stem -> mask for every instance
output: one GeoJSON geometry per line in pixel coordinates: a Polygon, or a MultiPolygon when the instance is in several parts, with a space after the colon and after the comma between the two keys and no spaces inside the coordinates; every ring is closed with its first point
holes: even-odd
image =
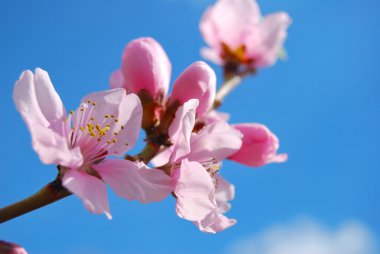
{"type": "Polygon", "coordinates": [[[148,142],[143,149],[137,156],[138,160],[142,161],[145,163],[147,163],[159,152],[160,146],[150,142],[148,142]]]}
{"type": "Polygon", "coordinates": [[[224,77],[225,80],[221,87],[217,92],[214,103],[212,109],[216,109],[220,107],[225,97],[234,89],[238,86],[245,77],[256,73],[256,69],[252,68],[248,68],[248,69],[239,72],[235,71],[234,74],[228,74],[225,69],[224,77]]]}
{"type": "Polygon", "coordinates": [[[226,80],[217,93],[215,99],[213,106],[213,109],[217,109],[221,104],[226,96],[236,87],[239,85],[242,80],[242,77],[240,76],[233,76],[233,77],[226,80]]]}
{"type": "Polygon", "coordinates": [[[42,207],[52,203],[72,194],[66,189],[62,185],[61,181],[58,176],[56,179],[45,186],[35,194],[9,206],[0,209],[0,223],[2,223],[22,215],[42,207]]]}

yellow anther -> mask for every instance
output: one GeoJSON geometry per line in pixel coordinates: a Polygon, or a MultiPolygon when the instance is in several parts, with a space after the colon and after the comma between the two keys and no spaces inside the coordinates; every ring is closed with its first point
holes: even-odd
{"type": "Polygon", "coordinates": [[[90,100],[87,101],[89,105],[91,102],[91,100],[90,100]]]}
{"type": "Polygon", "coordinates": [[[111,116],[111,118],[114,118],[115,117],[112,113],[111,116]]]}
{"type": "Polygon", "coordinates": [[[101,138],[98,138],[97,140],[98,142],[101,141],[101,138]]]}
{"type": "Polygon", "coordinates": [[[107,114],[106,113],[105,118],[109,118],[109,115],[107,114]]]}
{"type": "Polygon", "coordinates": [[[113,121],[118,122],[118,119],[117,118],[113,121]]]}
{"type": "Polygon", "coordinates": [[[111,126],[108,124],[104,125],[109,128],[111,126]]]}
{"type": "Polygon", "coordinates": [[[85,129],[85,126],[81,126],[80,129],[82,131],[86,130],[85,129]]]}
{"type": "Polygon", "coordinates": [[[92,117],[89,119],[92,121],[94,121],[94,118],[92,117]]]}
{"type": "Polygon", "coordinates": [[[71,110],[68,112],[72,115],[74,112],[75,111],[71,110]]]}
{"type": "Polygon", "coordinates": [[[93,130],[93,125],[89,123],[88,122],[87,126],[90,132],[91,131],[93,130]]]}
{"type": "Polygon", "coordinates": [[[76,126],[74,126],[73,125],[72,130],[75,130],[76,128],[76,126]]]}
{"type": "Polygon", "coordinates": [[[84,110],[84,108],[82,108],[79,110],[83,112],[84,110]]]}
{"type": "Polygon", "coordinates": [[[117,136],[119,134],[116,132],[114,132],[114,135],[117,136]]]}
{"type": "Polygon", "coordinates": [[[124,128],[124,126],[121,126],[122,131],[124,128]]]}
{"type": "Polygon", "coordinates": [[[92,105],[95,106],[96,106],[96,102],[93,102],[92,105]]]}
{"type": "Polygon", "coordinates": [[[118,142],[117,141],[117,139],[115,138],[111,141],[114,143],[118,142]]]}
{"type": "Polygon", "coordinates": [[[111,144],[111,141],[109,140],[106,141],[107,144],[111,144]]]}
{"type": "Polygon", "coordinates": [[[107,131],[111,128],[107,127],[101,128],[102,127],[98,124],[95,126],[97,130],[99,136],[102,137],[106,135],[107,135],[107,131]]]}

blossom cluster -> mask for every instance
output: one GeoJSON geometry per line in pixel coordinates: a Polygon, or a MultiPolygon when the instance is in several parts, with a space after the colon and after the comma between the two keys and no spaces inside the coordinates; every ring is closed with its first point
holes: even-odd
{"type": "MultiPolygon", "coordinates": [[[[15,85],[13,99],[32,136],[32,146],[43,163],[57,165],[62,186],[82,200],[85,207],[91,212],[112,217],[107,197],[106,184],[119,196],[128,200],[137,200],[142,203],[157,202],[171,195],[176,200],[175,211],[178,216],[191,222],[203,232],[214,233],[221,231],[235,224],[236,220],[224,216],[231,206],[229,202],[234,198],[234,186],[222,176],[220,170],[223,160],[231,160],[249,167],[257,167],[274,162],[283,162],[287,160],[287,154],[278,154],[279,140],[266,126],[256,123],[244,123],[232,124],[228,122],[229,115],[218,111],[216,96],[217,79],[214,70],[204,61],[194,62],[173,82],[170,95],[171,63],[164,49],[155,39],[147,37],[136,39],[127,44],[122,55],[121,66],[110,77],[110,89],[89,94],[82,99],[75,110],[66,110],[46,71],[38,68],[34,71],[24,71],[15,85]],[[137,143],[140,129],[144,129],[146,146],[138,155],[132,156],[126,153],[137,143]]],[[[209,48],[202,49],[202,55],[223,67],[226,81],[235,76],[242,77],[257,70],[275,63],[283,46],[290,20],[285,12],[262,17],[258,5],[252,0],[220,0],[206,11],[200,23],[200,29],[209,48]]]]}

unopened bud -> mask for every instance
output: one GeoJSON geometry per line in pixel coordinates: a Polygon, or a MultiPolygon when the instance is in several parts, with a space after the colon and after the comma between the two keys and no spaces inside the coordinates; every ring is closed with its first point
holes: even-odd
{"type": "Polygon", "coordinates": [[[199,105],[196,110],[197,115],[200,116],[206,113],[211,107],[214,101],[215,97],[216,81],[216,77],[215,73],[209,65],[204,62],[198,61],[189,66],[178,78],[175,82],[173,86],[172,92],[170,97],[170,101],[178,100],[182,104],[191,99],[199,99],[199,105]]]}
{"type": "Polygon", "coordinates": [[[244,124],[239,124],[232,126],[236,129],[240,131],[243,135],[243,142],[241,147],[236,153],[228,158],[240,163],[253,167],[257,167],[262,166],[269,163],[276,162],[278,163],[287,161],[287,154],[276,154],[279,147],[279,141],[277,137],[265,126],[260,124],[250,123],[244,124]]]}
{"type": "Polygon", "coordinates": [[[24,248],[14,243],[7,242],[0,240],[0,253],[3,254],[27,254],[27,253],[24,248]]]}
{"type": "Polygon", "coordinates": [[[122,57],[121,72],[124,78],[124,87],[128,92],[137,93],[142,90],[148,91],[152,96],[155,99],[160,96],[161,98],[166,96],[170,80],[171,72],[171,64],[165,52],[159,43],[152,38],[139,38],[131,42],[126,46],[122,57]]]}

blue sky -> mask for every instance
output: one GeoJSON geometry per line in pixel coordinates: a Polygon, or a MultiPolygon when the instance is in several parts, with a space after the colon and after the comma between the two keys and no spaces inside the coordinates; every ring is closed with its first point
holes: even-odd
{"type": "MultiPolygon", "coordinates": [[[[160,203],[145,205],[120,199],[110,191],[110,204],[114,219],[110,222],[103,216],[89,214],[76,197],[68,198],[0,226],[0,238],[21,244],[31,253],[55,253],[59,254],[84,253],[223,253],[237,240],[258,233],[276,223],[289,221],[300,216],[308,216],[322,222],[329,228],[335,228],[347,220],[356,220],[367,226],[377,238],[380,234],[380,207],[379,202],[380,154],[380,78],[379,67],[380,61],[379,2],[374,0],[329,0],[311,1],[297,0],[279,1],[259,1],[264,14],[281,10],[287,11],[293,20],[286,46],[289,56],[288,61],[278,63],[273,67],[260,71],[257,76],[246,79],[240,87],[230,95],[221,109],[232,114],[231,122],[258,122],[266,124],[281,140],[281,151],[290,154],[288,163],[270,165],[257,169],[248,168],[231,162],[224,162],[222,174],[236,186],[236,195],[229,216],[238,219],[238,225],[217,235],[208,235],[200,232],[192,224],[177,217],[174,211],[174,200],[170,198],[160,203]]],[[[0,4],[0,103],[2,118],[0,126],[2,163],[0,167],[0,207],[32,194],[56,176],[55,166],[42,165],[31,146],[29,134],[12,101],[13,84],[23,70],[40,67],[48,71],[56,88],[67,108],[76,108],[81,97],[93,91],[108,89],[109,74],[119,66],[123,47],[132,39],[143,36],[152,36],[163,45],[173,65],[173,80],[191,63],[200,59],[199,50],[204,45],[198,29],[198,22],[204,10],[212,1],[147,0],[137,1],[66,1],[60,4],[56,1],[36,1],[2,0],[0,4]]],[[[212,65],[218,74],[221,79],[219,67],[212,65]]]]}

